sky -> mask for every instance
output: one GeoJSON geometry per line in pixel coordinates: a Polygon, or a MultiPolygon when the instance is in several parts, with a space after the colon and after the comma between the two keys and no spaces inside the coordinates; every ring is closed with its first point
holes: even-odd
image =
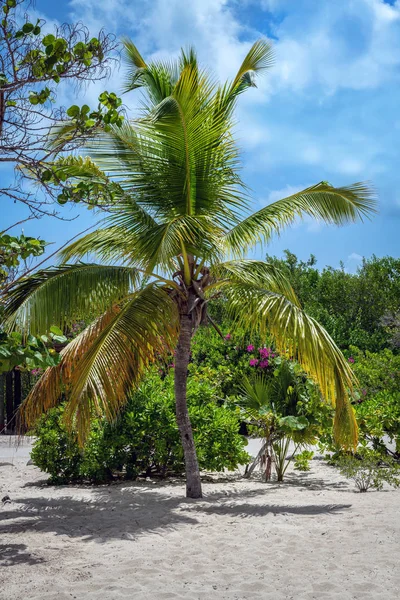
{"type": "MultiPolygon", "coordinates": [[[[35,10],[51,27],[53,23],[82,21],[94,35],[102,28],[118,37],[126,35],[132,38],[145,59],[176,56],[181,47],[194,46],[201,62],[222,81],[233,76],[253,42],[262,36],[271,40],[275,50],[275,64],[257,83],[257,89],[251,89],[241,97],[237,113],[236,136],[242,150],[242,177],[251,190],[254,210],[287,195],[323,180],[338,186],[369,180],[376,190],[379,200],[379,213],[366,223],[337,228],[306,220],[295,225],[271,242],[267,248],[257,250],[256,255],[262,258],[266,252],[280,256],[286,247],[305,260],[312,252],[317,258],[319,268],[328,265],[337,267],[342,260],[348,272],[354,272],[364,256],[399,256],[400,206],[400,112],[400,0],[140,0],[36,0],[35,10]]],[[[82,207],[78,209],[66,206],[60,209],[62,216],[75,219],[69,222],[46,218],[24,224],[25,233],[52,242],[52,250],[94,223],[94,216],[82,207]]],[[[58,98],[65,106],[86,101],[93,106],[101,90],[120,91],[124,70],[116,66],[109,81],[96,82],[78,96],[73,88],[61,88],[58,98]]],[[[4,201],[7,226],[24,216],[23,207],[4,201]]],[[[124,103],[133,114],[140,100],[140,91],[123,95],[124,103]]],[[[11,173],[3,170],[1,177],[12,177],[11,173]]]]}

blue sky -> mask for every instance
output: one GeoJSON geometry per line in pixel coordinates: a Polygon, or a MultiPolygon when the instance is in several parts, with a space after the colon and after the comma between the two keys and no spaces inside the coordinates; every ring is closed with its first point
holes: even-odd
{"type": "MultiPolygon", "coordinates": [[[[286,247],[306,259],[311,252],[317,256],[319,266],[345,264],[347,270],[354,271],[363,256],[399,255],[400,197],[399,137],[400,133],[400,1],[362,0],[144,0],[74,0],[68,1],[36,0],[36,11],[50,23],[82,20],[94,35],[101,27],[118,35],[130,35],[146,58],[176,55],[181,46],[195,45],[201,60],[221,79],[232,76],[252,43],[261,36],[269,37],[275,45],[276,64],[259,82],[258,87],[242,97],[238,113],[237,136],[243,149],[243,178],[251,188],[256,210],[271,201],[322,180],[338,186],[366,180],[372,181],[379,195],[379,214],[366,224],[334,228],[306,221],[292,227],[266,249],[271,254],[281,254],[286,247]]],[[[54,242],[53,249],[91,224],[93,217],[81,207],[78,212],[66,206],[61,212],[68,217],[80,214],[73,222],[61,222],[49,218],[27,223],[24,232],[54,242]]],[[[116,68],[109,82],[97,83],[81,94],[92,105],[102,88],[118,91],[123,74],[116,68]]],[[[8,203],[6,225],[22,217],[23,209],[8,203]]],[[[63,88],[58,98],[67,105],[77,102],[75,90],[63,88]]],[[[133,112],[139,100],[139,93],[124,96],[125,103],[133,112]]]]}

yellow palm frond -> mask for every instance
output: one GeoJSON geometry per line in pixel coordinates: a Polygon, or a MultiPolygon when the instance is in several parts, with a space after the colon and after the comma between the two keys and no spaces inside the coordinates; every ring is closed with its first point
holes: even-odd
{"type": "Polygon", "coordinates": [[[234,319],[241,325],[258,329],[263,336],[268,331],[274,338],[277,350],[285,356],[295,358],[304,369],[317,383],[325,400],[332,403],[335,408],[334,433],[337,442],[346,447],[354,447],[357,443],[357,426],[350,398],[355,379],[349,364],[328,333],[316,320],[309,316],[300,308],[283,296],[249,284],[231,282],[224,291],[228,300],[229,311],[234,319]]]}
{"type": "Polygon", "coordinates": [[[17,329],[26,335],[31,334],[35,335],[48,332],[51,325],[56,325],[63,329],[75,321],[97,316],[112,305],[122,300],[138,285],[140,275],[136,269],[132,267],[114,266],[78,263],[71,265],[65,264],[60,266],[42,270],[23,280],[10,289],[4,309],[5,330],[17,329]]]}
{"type": "Polygon", "coordinates": [[[150,363],[157,357],[166,355],[175,345],[178,333],[178,324],[176,307],[164,289],[154,284],[150,284],[143,289],[134,293],[122,307],[113,307],[75,338],[61,353],[61,362],[57,367],[49,368],[33,389],[21,408],[22,420],[28,425],[32,425],[37,417],[45,410],[57,404],[63,391],[68,401],[64,415],[68,425],[75,427],[81,444],[85,440],[93,414],[103,415],[109,420],[113,420],[125,402],[130,391],[137,386],[150,363]]]}

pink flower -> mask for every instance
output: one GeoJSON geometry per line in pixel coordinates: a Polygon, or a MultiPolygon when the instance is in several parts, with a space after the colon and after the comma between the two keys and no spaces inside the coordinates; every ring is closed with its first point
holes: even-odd
{"type": "Polygon", "coordinates": [[[39,368],[34,368],[36,369],[32,369],[31,372],[32,375],[35,376],[41,375],[43,371],[39,368]]]}
{"type": "Polygon", "coordinates": [[[259,348],[259,352],[262,359],[265,359],[269,357],[271,350],[270,348],[259,348]]]}
{"type": "Polygon", "coordinates": [[[250,358],[249,365],[252,366],[257,366],[259,361],[257,360],[259,359],[253,358],[251,360],[250,358]]]}
{"type": "Polygon", "coordinates": [[[174,365],[176,364],[172,363],[168,365],[169,368],[173,368],[176,366],[174,365]]]}
{"type": "Polygon", "coordinates": [[[355,359],[353,357],[349,357],[348,360],[349,363],[355,363],[355,359]]]}
{"type": "Polygon", "coordinates": [[[259,366],[261,368],[265,368],[269,366],[269,361],[267,359],[263,359],[265,360],[260,361],[259,366]]]}
{"type": "Polygon", "coordinates": [[[230,340],[231,339],[231,335],[229,332],[227,335],[226,334],[224,339],[226,340],[230,340]]]}
{"type": "Polygon", "coordinates": [[[254,346],[250,344],[250,345],[247,346],[247,352],[251,353],[252,352],[254,351],[254,346]]]}

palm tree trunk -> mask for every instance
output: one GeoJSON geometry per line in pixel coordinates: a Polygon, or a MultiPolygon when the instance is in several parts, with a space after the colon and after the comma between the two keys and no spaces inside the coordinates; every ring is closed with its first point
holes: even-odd
{"type": "Polygon", "coordinates": [[[196,451],[193,436],[192,428],[188,412],[187,403],[187,373],[190,356],[190,352],[192,332],[192,322],[190,316],[186,315],[181,315],[180,324],[180,332],[175,357],[175,377],[174,381],[175,387],[176,411],[177,424],[179,429],[184,453],[186,476],[186,496],[193,498],[202,498],[201,480],[196,451]]]}

